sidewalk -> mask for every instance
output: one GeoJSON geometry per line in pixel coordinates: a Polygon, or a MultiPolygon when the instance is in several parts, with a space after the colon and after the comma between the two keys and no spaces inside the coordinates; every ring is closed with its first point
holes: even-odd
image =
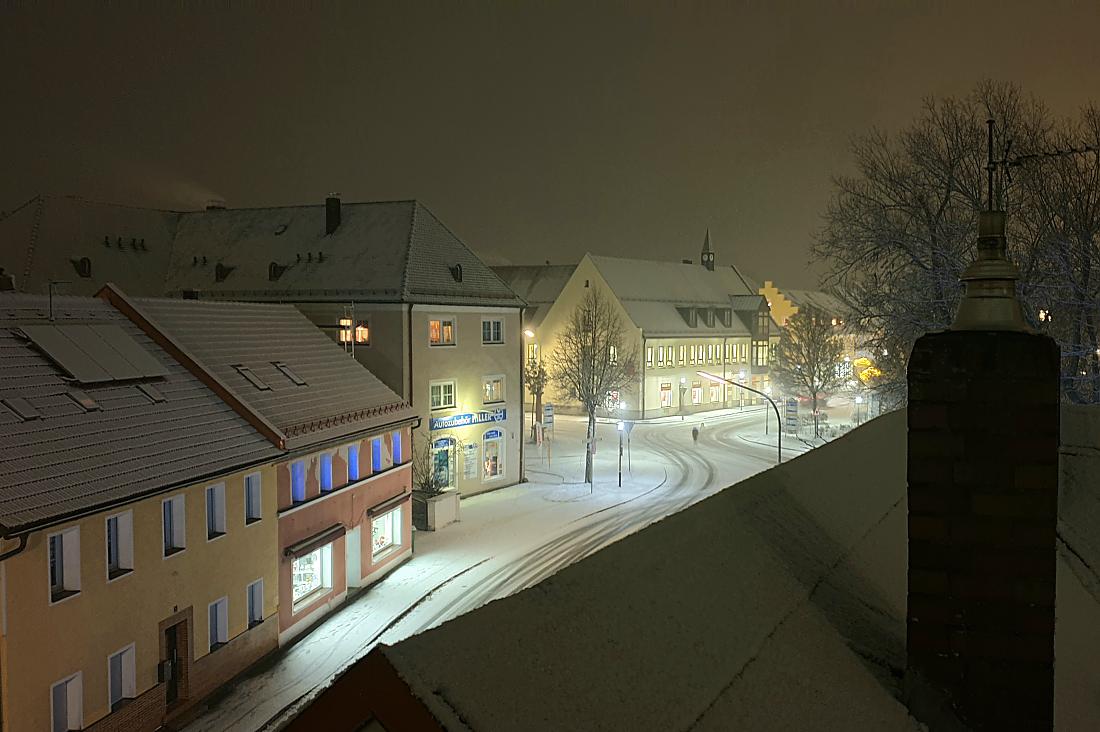
{"type": "MultiPolygon", "coordinates": [[[[770,410],[770,405],[757,405],[747,405],[743,408],[726,408],[681,415],[668,415],[643,419],[627,420],[639,424],[659,424],[697,421],[738,415],[761,411],[766,408],[770,410]]],[[[603,417],[597,416],[597,423],[604,424],[615,424],[619,422],[619,418],[603,417]]],[[[574,418],[584,420],[583,416],[574,418]]]]}

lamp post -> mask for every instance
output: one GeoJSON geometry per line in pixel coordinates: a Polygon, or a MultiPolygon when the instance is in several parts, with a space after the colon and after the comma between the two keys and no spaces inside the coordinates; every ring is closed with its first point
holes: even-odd
{"type": "Polygon", "coordinates": [[[619,441],[618,466],[618,486],[622,487],[622,468],[623,446],[624,422],[620,419],[617,426],[619,441]]]}
{"type": "Polygon", "coordinates": [[[854,400],[856,405],[856,425],[858,426],[860,423],[860,406],[863,400],[861,395],[857,395],[854,400]]]}
{"type": "Polygon", "coordinates": [[[685,419],[683,402],[686,389],[686,377],[682,376],[681,375],[679,383],[679,410],[682,422],[685,419]]]}
{"type": "MultiPolygon", "coordinates": [[[[738,384],[742,386],[746,378],[746,373],[744,369],[740,369],[738,377],[738,384]]],[[[743,411],[744,392],[739,390],[739,411],[743,411]]]]}
{"type": "MultiPolygon", "coordinates": [[[[782,420],[776,403],[769,395],[764,392],[742,384],[733,382],[720,376],[697,370],[697,374],[705,378],[718,383],[734,384],[742,389],[758,394],[767,400],[773,408],[777,419],[777,443],[778,447],[777,458],[777,463],[782,463],[782,420]]],[[[765,424],[767,427],[767,421],[765,418],[765,424]]]]}

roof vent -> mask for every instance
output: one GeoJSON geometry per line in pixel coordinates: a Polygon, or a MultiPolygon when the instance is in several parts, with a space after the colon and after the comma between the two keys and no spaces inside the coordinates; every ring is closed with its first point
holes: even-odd
{"type": "Polygon", "coordinates": [[[137,238],[132,236],[130,244],[131,248],[131,249],[136,250],[134,251],[138,250],[138,245],[137,238]]]}
{"type": "Polygon", "coordinates": [[[117,248],[121,250],[124,249],[123,241],[121,236],[120,236],[116,238],[116,242],[117,248]]]}
{"type": "Polygon", "coordinates": [[[86,412],[97,411],[101,409],[100,405],[84,391],[76,389],[70,389],[67,393],[70,398],[86,412]]]}
{"type": "Polygon", "coordinates": [[[452,276],[455,281],[461,283],[462,281],[462,268],[461,264],[456,264],[448,268],[452,276]]]}
{"type": "Polygon", "coordinates": [[[145,239],[144,237],[139,240],[138,245],[139,249],[142,251],[148,251],[148,250],[145,243],[145,239]]]}
{"type": "Polygon", "coordinates": [[[72,259],[70,260],[79,276],[83,278],[91,278],[91,260],[87,257],[83,257],[79,259],[72,259]]]}
{"type": "Polygon", "coordinates": [[[331,193],[326,197],[325,204],[325,211],[326,217],[325,222],[325,231],[326,235],[330,235],[335,232],[341,222],[341,202],[339,193],[331,193]]]}
{"type": "Polygon", "coordinates": [[[286,265],[281,265],[273,261],[269,263],[268,276],[269,281],[277,281],[288,268],[286,265]]]}
{"type": "Polygon", "coordinates": [[[109,239],[109,237],[105,235],[103,240],[103,244],[104,246],[109,248],[111,245],[109,239]]]}
{"type": "Polygon", "coordinates": [[[285,223],[279,225],[275,230],[273,235],[278,236],[285,233],[289,225],[285,223]]]}
{"type": "Polygon", "coordinates": [[[218,262],[215,267],[215,278],[216,282],[223,282],[231,273],[235,268],[235,266],[229,266],[218,262]]]}

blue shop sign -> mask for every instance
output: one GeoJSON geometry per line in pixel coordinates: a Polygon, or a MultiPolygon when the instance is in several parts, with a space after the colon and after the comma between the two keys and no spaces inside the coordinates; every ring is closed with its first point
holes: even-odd
{"type": "Polygon", "coordinates": [[[503,437],[503,432],[500,430],[494,430],[487,431],[484,435],[484,439],[495,439],[503,437]]]}
{"type": "Polygon", "coordinates": [[[500,409],[453,415],[444,417],[430,418],[429,427],[431,431],[502,421],[506,420],[506,409],[500,409]]]}

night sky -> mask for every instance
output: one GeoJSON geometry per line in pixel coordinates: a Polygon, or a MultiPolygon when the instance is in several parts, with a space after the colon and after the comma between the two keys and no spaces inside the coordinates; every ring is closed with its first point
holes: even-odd
{"type": "Polygon", "coordinates": [[[731,9],[724,3],[550,3],[511,1],[498,3],[279,3],[275,12],[250,2],[231,12],[223,4],[78,3],[107,9],[73,11],[74,3],[13,3],[0,0],[0,136],[3,140],[0,210],[10,209],[39,192],[170,208],[195,208],[218,196],[234,207],[321,202],[328,191],[340,191],[346,200],[420,199],[490,263],[572,262],[585,252],[670,259],[695,256],[708,225],[721,263],[736,262],[751,275],[795,287],[815,287],[806,249],[830,193],[830,176],[848,169],[848,137],[876,125],[893,130],[917,114],[922,96],[967,93],[981,77],[1017,82],[1061,113],[1072,113],[1091,97],[1100,101],[1100,3],[758,2],[731,9]]]}

